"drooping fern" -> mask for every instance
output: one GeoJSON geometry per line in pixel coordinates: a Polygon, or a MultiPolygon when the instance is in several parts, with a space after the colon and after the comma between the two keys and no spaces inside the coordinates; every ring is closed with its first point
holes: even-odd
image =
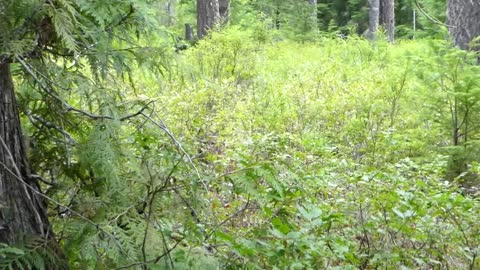
{"type": "Polygon", "coordinates": [[[40,237],[27,237],[23,243],[11,246],[4,243],[0,243],[0,269],[36,269],[40,270],[57,269],[59,270],[64,269],[68,269],[68,267],[65,263],[64,259],[58,257],[57,252],[51,247],[57,244],[52,244],[40,237]]]}
{"type": "Polygon", "coordinates": [[[74,52],[78,52],[79,48],[76,40],[74,34],[76,22],[76,11],[68,1],[58,1],[62,4],[63,8],[57,8],[50,4],[47,8],[47,13],[52,19],[53,25],[55,29],[56,33],[63,43],[67,50],[74,52]]]}
{"type": "Polygon", "coordinates": [[[114,121],[104,121],[97,124],[91,131],[87,139],[80,147],[80,160],[83,165],[91,169],[94,174],[96,181],[105,181],[105,183],[98,183],[104,185],[105,185],[112,189],[118,188],[120,165],[121,150],[117,140],[118,123],[114,123],[114,121]]]}

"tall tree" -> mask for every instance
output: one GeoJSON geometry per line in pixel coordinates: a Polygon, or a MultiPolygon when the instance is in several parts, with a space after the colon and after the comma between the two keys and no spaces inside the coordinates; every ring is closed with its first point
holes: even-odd
{"type": "Polygon", "coordinates": [[[472,40],[480,35],[480,2],[475,0],[448,0],[447,9],[447,23],[449,31],[455,45],[463,49],[469,49],[480,50],[480,46],[477,45],[473,47],[469,46],[472,40]]]}
{"type": "Polygon", "coordinates": [[[374,39],[377,31],[378,30],[380,14],[380,0],[369,0],[369,27],[367,33],[367,38],[370,39],[374,39]]]}
{"type": "Polygon", "coordinates": [[[203,38],[216,24],[220,22],[220,18],[221,18],[220,14],[219,1],[217,0],[197,0],[197,35],[199,39],[203,38]]]}
{"type": "MultiPolygon", "coordinates": [[[[37,180],[32,176],[27,159],[15,94],[10,65],[13,58],[5,54],[0,57],[0,168],[0,207],[0,242],[12,245],[27,241],[36,237],[47,241],[44,245],[49,251],[53,250],[62,259],[63,255],[56,245],[51,227],[47,218],[46,209],[37,180]]],[[[57,262],[48,269],[58,269],[67,268],[65,264],[57,262]]]]}
{"type": "Polygon", "coordinates": [[[382,25],[386,30],[389,41],[394,42],[395,21],[394,10],[394,0],[369,0],[369,28],[367,34],[367,38],[374,39],[379,25],[382,25]]]}
{"type": "MultiPolygon", "coordinates": [[[[47,218],[45,202],[36,178],[32,176],[27,159],[25,143],[22,131],[10,65],[14,62],[29,59],[39,58],[42,50],[50,46],[57,40],[51,18],[47,14],[51,7],[46,6],[39,1],[3,1],[0,5],[0,16],[2,20],[0,24],[0,29],[3,35],[1,39],[0,64],[0,205],[0,221],[1,225],[0,234],[0,242],[10,245],[18,244],[37,238],[46,240],[45,247],[53,247],[59,258],[63,257],[62,253],[55,245],[54,237],[51,227],[47,218]],[[36,44],[31,46],[31,38],[36,36],[36,44]]],[[[52,263],[49,269],[67,268],[64,263],[56,265],[52,263]]]]}
{"type": "Polygon", "coordinates": [[[230,9],[230,5],[229,0],[218,0],[219,2],[219,12],[221,20],[222,23],[226,23],[228,20],[230,9]]]}
{"type": "Polygon", "coordinates": [[[164,6],[165,12],[165,17],[163,23],[167,25],[173,25],[173,24],[175,20],[176,13],[174,1],[172,0],[168,0],[165,4],[165,8],[164,6]]]}
{"type": "Polygon", "coordinates": [[[316,31],[318,28],[318,21],[317,17],[318,15],[318,11],[317,0],[308,0],[308,3],[312,6],[311,21],[312,26],[316,31]]]}
{"type": "Polygon", "coordinates": [[[394,9],[395,3],[394,5],[394,0],[380,0],[380,9],[379,24],[383,26],[385,28],[389,41],[392,42],[394,41],[395,27],[395,20],[394,9]]]}

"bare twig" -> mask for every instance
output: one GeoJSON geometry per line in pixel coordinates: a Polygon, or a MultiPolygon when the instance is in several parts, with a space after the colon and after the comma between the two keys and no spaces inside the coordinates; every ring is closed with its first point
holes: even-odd
{"type": "MultiPolygon", "coordinates": [[[[70,144],[75,145],[77,144],[76,140],[66,131],[60,127],[46,120],[35,114],[31,114],[30,110],[25,112],[32,125],[33,123],[34,125],[36,121],[40,122],[42,125],[48,128],[53,129],[57,131],[62,134],[65,138],[67,138],[70,144]]],[[[41,127],[36,125],[37,128],[41,129],[41,127]]]]}
{"type": "Polygon", "coordinates": [[[174,143],[181,152],[187,159],[189,163],[195,171],[197,177],[199,181],[201,181],[204,186],[205,190],[209,190],[205,183],[201,180],[200,174],[192,159],[188,153],[186,152],[181,144],[175,137],[162,120],[160,120],[161,122],[160,124],[151,117],[142,112],[139,113],[144,116],[147,119],[153,124],[166,133],[174,143]]]}
{"type": "Polygon", "coordinates": [[[234,218],[238,216],[246,210],[247,210],[250,202],[250,198],[248,196],[247,201],[243,207],[237,211],[232,215],[231,215],[221,222],[215,226],[209,234],[207,234],[204,240],[205,241],[207,241],[218,229],[219,228],[234,218]]]}
{"type": "Polygon", "coordinates": [[[415,0],[415,4],[420,12],[428,19],[435,24],[443,26],[450,28],[454,28],[454,26],[448,25],[442,22],[436,18],[428,14],[420,5],[418,1],[419,0],[415,0]]]}
{"type": "Polygon", "coordinates": [[[186,199],[175,189],[172,190],[180,197],[180,198],[184,203],[185,205],[190,211],[191,216],[194,218],[196,223],[198,224],[202,224],[201,220],[199,218],[198,213],[197,215],[196,211],[186,199]]]}
{"type": "Polygon", "coordinates": [[[55,183],[53,181],[49,181],[43,177],[39,175],[34,174],[30,174],[29,177],[32,177],[30,178],[38,180],[47,185],[51,186],[55,186],[55,183]]]}
{"type": "Polygon", "coordinates": [[[128,265],[113,269],[114,270],[119,270],[131,268],[139,266],[143,266],[147,265],[151,263],[157,263],[161,259],[166,256],[170,254],[170,252],[174,250],[185,238],[185,236],[178,241],[171,247],[162,254],[153,259],[147,261],[134,263],[128,265]]]}

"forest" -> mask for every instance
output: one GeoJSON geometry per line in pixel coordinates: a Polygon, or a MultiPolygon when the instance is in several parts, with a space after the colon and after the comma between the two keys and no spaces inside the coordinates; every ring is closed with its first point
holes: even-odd
{"type": "Polygon", "coordinates": [[[18,270],[121,269],[158,270],[279,269],[480,269],[480,1],[459,0],[0,0],[0,269],[18,270]]]}

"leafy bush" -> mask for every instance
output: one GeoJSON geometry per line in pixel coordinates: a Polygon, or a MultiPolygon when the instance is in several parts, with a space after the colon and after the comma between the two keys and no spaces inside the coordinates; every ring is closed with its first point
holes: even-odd
{"type": "MultiPolygon", "coordinates": [[[[157,67],[158,74],[141,61],[131,64],[128,74],[107,74],[102,80],[102,91],[93,91],[87,75],[61,82],[77,90],[65,94],[66,99],[80,109],[108,116],[100,119],[46,118],[52,128],[38,131],[27,123],[25,127],[41,147],[31,149],[33,165],[38,172],[53,175],[57,182],[46,192],[64,205],[51,210],[54,229],[60,236],[72,267],[80,269],[109,269],[147,266],[153,269],[363,269],[384,268],[389,269],[478,268],[479,227],[475,217],[479,215],[480,205],[475,197],[463,193],[454,180],[475,179],[478,171],[476,143],[478,134],[474,121],[478,115],[478,67],[471,64],[469,56],[450,48],[438,41],[407,41],[394,45],[381,41],[372,43],[355,36],[340,39],[324,36],[315,41],[291,42],[259,37],[258,31],[249,32],[232,27],[221,33],[215,32],[186,51],[169,55],[170,63],[157,67]],[[451,104],[464,122],[457,126],[468,139],[457,144],[452,138],[451,104]],[[59,161],[57,166],[45,166],[51,158],[59,161]]],[[[40,115],[47,114],[42,99],[29,91],[29,82],[18,80],[22,107],[40,115]]],[[[22,255],[20,249],[3,248],[0,253],[22,255]]]]}

